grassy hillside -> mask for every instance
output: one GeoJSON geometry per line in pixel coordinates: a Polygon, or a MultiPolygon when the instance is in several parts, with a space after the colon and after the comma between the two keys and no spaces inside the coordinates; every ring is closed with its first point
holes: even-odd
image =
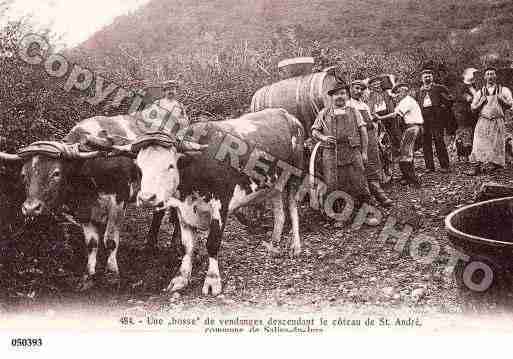
{"type": "Polygon", "coordinates": [[[317,41],[323,46],[345,47],[349,46],[368,51],[403,51],[411,47],[430,46],[434,42],[450,42],[454,45],[465,42],[484,51],[489,50],[490,44],[499,45],[510,40],[513,33],[513,2],[506,0],[491,1],[487,0],[290,0],[222,0],[218,1],[200,0],[153,0],[147,6],[132,14],[120,17],[111,25],[100,31],[83,44],[84,48],[107,54],[115,52],[120,44],[136,44],[145,55],[174,51],[183,52],[194,51],[193,47],[207,43],[226,48],[247,40],[251,47],[258,48],[268,41],[276,41],[286,33],[292,31],[299,42],[307,43],[317,41]]]}

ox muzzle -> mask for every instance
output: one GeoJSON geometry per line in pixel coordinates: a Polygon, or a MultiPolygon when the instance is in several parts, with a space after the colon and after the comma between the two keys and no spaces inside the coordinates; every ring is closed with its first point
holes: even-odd
{"type": "MultiPolygon", "coordinates": [[[[139,136],[134,142],[124,145],[113,145],[109,147],[112,149],[111,155],[124,155],[132,158],[136,158],[139,151],[151,146],[157,146],[165,148],[175,148],[177,152],[187,155],[196,154],[208,149],[208,145],[202,145],[198,143],[183,139],[179,139],[167,133],[161,132],[152,132],[139,136]]],[[[137,196],[137,205],[140,207],[152,208],[156,210],[164,210],[170,206],[166,203],[154,193],[147,193],[141,190],[137,196]]],[[[105,147],[105,142],[101,143],[98,139],[89,138],[88,144],[105,147]]]]}

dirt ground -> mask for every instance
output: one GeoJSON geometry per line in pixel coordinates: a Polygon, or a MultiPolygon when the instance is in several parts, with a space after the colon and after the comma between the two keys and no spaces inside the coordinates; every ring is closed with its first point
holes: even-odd
{"type": "MultiPolygon", "coordinates": [[[[472,295],[459,289],[451,275],[446,272],[446,255],[430,264],[422,264],[412,258],[406,249],[400,253],[395,250],[392,242],[384,244],[377,239],[383,228],[383,223],[376,227],[363,226],[359,231],[347,227],[337,230],[318,213],[305,206],[300,211],[303,251],[299,258],[289,258],[286,254],[290,235],[286,234],[279,245],[284,255],[271,256],[260,243],[269,238],[270,232],[251,233],[233,217],[229,219],[220,253],[220,265],[224,292],[216,298],[202,296],[201,291],[208,261],[203,236],[197,245],[192,278],[189,287],[179,294],[162,292],[178,269],[180,259],[171,238],[172,228],[166,218],[162,226],[156,254],[147,252],[144,247],[145,237],[151,219],[146,212],[129,208],[118,255],[122,280],[120,288],[112,288],[98,277],[96,287],[87,292],[75,292],[75,285],[84,267],[83,256],[73,252],[73,241],[50,236],[13,248],[3,249],[0,273],[2,288],[0,311],[6,313],[23,313],[67,306],[77,306],[93,308],[100,306],[118,311],[134,308],[165,311],[208,310],[221,307],[228,312],[247,309],[280,310],[325,310],[330,308],[405,309],[425,313],[443,314],[470,313],[509,313],[513,302],[511,289],[496,295],[472,295]]],[[[413,234],[425,234],[436,238],[442,249],[449,244],[444,227],[444,217],[453,210],[465,204],[472,203],[476,192],[483,182],[494,181],[505,184],[513,184],[513,170],[508,168],[486,176],[470,177],[461,173],[469,166],[464,163],[454,163],[450,174],[437,173],[422,175],[423,186],[420,190],[394,183],[386,189],[396,204],[392,209],[383,211],[384,217],[393,216],[397,219],[399,229],[405,224],[413,226],[413,234]]],[[[423,166],[422,159],[417,159],[419,171],[423,166]]],[[[99,267],[105,258],[99,257],[99,267]]],[[[265,219],[270,228],[271,218],[265,219]]]]}

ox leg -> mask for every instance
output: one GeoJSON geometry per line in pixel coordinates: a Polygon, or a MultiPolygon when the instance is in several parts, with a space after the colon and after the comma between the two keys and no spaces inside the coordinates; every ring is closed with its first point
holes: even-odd
{"type": "Polygon", "coordinates": [[[92,223],[89,223],[82,226],[83,231],[84,235],[88,258],[87,263],[86,273],[83,277],[81,282],[78,287],[79,290],[84,291],[90,289],[94,285],[93,276],[95,275],[96,271],[97,256],[100,237],[99,231],[97,226],[92,223]]]}
{"type": "Polygon", "coordinates": [[[180,213],[178,211],[178,221],[180,228],[181,238],[185,253],[182,260],[178,275],[172,279],[167,289],[167,290],[172,292],[180,290],[186,287],[189,283],[192,271],[192,259],[194,248],[196,236],[196,230],[189,226],[185,225],[181,219],[180,213]]]}
{"type": "Polygon", "coordinates": [[[183,257],[185,253],[181,240],[181,231],[180,224],[178,216],[178,210],[175,208],[170,208],[169,212],[169,223],[173,223],[172,244],[173,248],[175,249],[178,254],[178,255],[183,257]]]}
{"type": "Polygon", "coordinates": [[[119,283],[119,269],[117,261],[117,254],[120,236],[120,229],[125,210],[124,202],[119,202],[119,204],[115,198],[112,198],[109,210],[108,220],[104,236],[104,242],[108,257],[107,256],[106,272],[109,281],[113,284],[119,283]]]}
{"type": "Polygon", "coordinates": [[[153,217],[146,244],[146,248],[151,251],[155,251],[157,247],[158,237],[159,232],[163,218],[165,214],[165,211],[157,211],[153,213],[153,217]]]}
{"type": "Polygon", "coordinates": [[[301,246],[299,230],[299,221],[298,204],[296,195],[296,191],[289,191],[288,196],[288,204],[289,210],[292,229],[292,236],[289,255],[293,257],[299,256],[301,250],[301,246]]]}
{"type": "Polygon", "coordinates": [[[210,291],[214,297],[220,294],[222,290],[221,278],[218,263],[218,254],[222,238],[222,236],[228,215],[228,203],[225,203],[219,206],[213,206],[212,220],[209,233],[206,244],[209,257],[209,264],[202,291],[203,295],[208,295],[210,291]]]}
{"type": "Polygon", "coordinates": [[[263,241],[262,243],[267,250],[272,254],[278,255],[281,252],[272,244],[280,242],[283,231],[285,221],[284,200],[283,193],[280,192],[272,197],[273,217],[274,221],[272,234],[271,236],[270,243],[263,241]]]}

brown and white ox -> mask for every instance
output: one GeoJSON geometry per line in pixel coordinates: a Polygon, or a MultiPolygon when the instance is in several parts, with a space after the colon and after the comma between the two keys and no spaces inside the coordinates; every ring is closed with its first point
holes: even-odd
{"type": "Polygon", "coordinates": [[[193,138],[200,144],[202,151],[192,154],[182,151],[177,140],[161,134],[143,136],[133,143],[117,150],[137,153],[136,163],[142,175],[138,204],[153,208],[177,208],[182,241],[185,251],[178,274],[171,281],[167,290],[176,291],[188,286],[192,270],[192,257],[198,230],[208,231],[206,247],[209,257],[209,265],[202,291],[206,295],[210,292],[214,295],[220,294],[222,288],[218,262],[218,253],[229,213],[243,206],[268,199],[273,202],[274,225],[271,242],[279,241],[282,234],[285,217],[284,207],[288,207],[292,225],[291,255],[298,255],[301,251],[298,211],[296,196],[297,187],[276,164],[280,161],[301,171],[303,167],[304,145],[304,128],[296,118],[283,109],[269,109],[245,115],[239,118],[217,121],[194,123],[188,129],[193,138]]]}
{"type": "MultiPolygon", "coordinates": [[[[116,139],[123,141],[134,140],[152,127],[165,128],[166,122],[174,114],[157,106],[151,106],[141,113],[137,113],[133,116],[125,115],[110,117],[98,116],[83,120],[76,125],[61,142],[49,141],[39,141],[19,150],[16,155],[0,153],[0,159],[7,161],[23,161],[21,176],[26,188],[26,199],[22,206],[22,212],[27,217],[36,217],[61,214],[63,208],[73,217],[73,221],[82,227],[87,249],[87,269],[80,287],[85,290],[93,285],[93,276],[96,271],[97,253],[101,236],[108,254],[106,268],[108,278],[115,282],[119,280],[119,270],[117,260],[117,253],[120,236],[120,228],[127,204],[136,198],[140,181],[140,174],[132,159],[124,156],[116,157],[104,157],[100,151],[84,151],[84,141],[89,135],[95,138],[116,139]]],[[[149,244],[155,244],[164,212],[155,212],[148,238],[149,244]]],[[[176,118],[171,118],[170,125],[177,124],[176,118]]]]}

